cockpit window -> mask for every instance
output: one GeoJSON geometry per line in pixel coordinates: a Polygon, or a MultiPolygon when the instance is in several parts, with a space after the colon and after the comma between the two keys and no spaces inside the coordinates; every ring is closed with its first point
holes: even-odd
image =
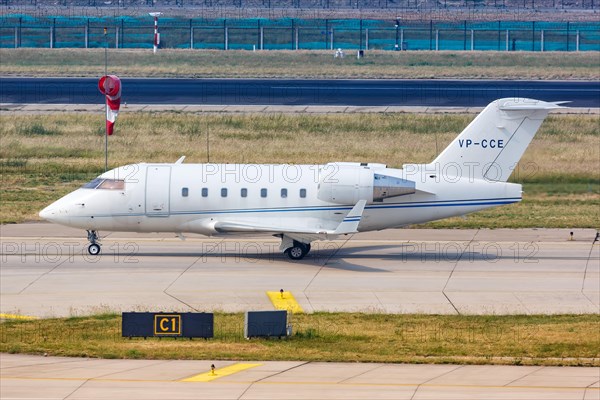
{"type": "Polygon", "coordinates": [[[96,178],[91,181],[83,185],[82,188],[93,189],[97,188],[103,181],[103,179],[101,178],[96,178]]]}
{"type": "Polygon", "coordinates": [[[124,180],[106,179],[101,178],[97,178],[83,185],[82,188],[93,189],[118,190],[124,190],[124,180]]]}
{"type": "Polygon", "coordinates": [[[123,190],[124,188],[124,180],[105,179],[98,187],[98,189],[119,190],[123,190]]]}

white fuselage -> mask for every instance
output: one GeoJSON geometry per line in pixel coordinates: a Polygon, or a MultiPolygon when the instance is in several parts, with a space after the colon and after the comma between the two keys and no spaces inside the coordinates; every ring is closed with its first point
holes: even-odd
{"type": "Polygon", "coordinates": [[[523,98],[504,98],[490,103],[430,164],[405,164],[402,169],[387,168],[384,164],[349,163],[341,162],[321,165],[217,164],[183,164],[184,157],[172,164],[132,164],[109,171],[39,212],[42,218],[65,225],[86,229],[90,243],[87,251],[93,255],[100,253],[98,230],[111,231],[198,233],[207,235],[253,233],[271,234],[281,238],[280,248],[293,260],[302,259],[310,250],[312,241],[333,238],[345,234],[399,227],[467,214],[488,208],[521,201],[521,184],[506,183],[549,111],[563,107],[558,104],[523,98]]]}
{"type": "MultiPolygon", "coordinates": [[[[327,173],[335,180],[336,172],[326,172],[330,164],[322,165],[177,164],[132,164],[106,172],[100,178],[125,180],[124,187],[116,189],[80,188],[47,207],[39,214],[44,218],[64,225],[91,230],[145,232],[192,232],[209,235],[219,234],[212,227],[214,221],[239,223],[251,226],[280,227],[283,234],[288,228],[335,229],[354,206],[351,202],[343,203],[320,200],[319,191],[327,173]]],[[[518,202],[521,198],[521,185],[460,177],[452,177],[417,169],[408,176],[404,170],[387,168],[380,164],[362,164],[340,163],[374,171],[386,176],[413,180],[416,184],[415,193],[368,202],[357,230],[368,231],[405,226],[469,213],[496,206],[518,202]]],[[[339,190],[360,190],[358,182],[356,188],[348,186],[339,190]]]]}

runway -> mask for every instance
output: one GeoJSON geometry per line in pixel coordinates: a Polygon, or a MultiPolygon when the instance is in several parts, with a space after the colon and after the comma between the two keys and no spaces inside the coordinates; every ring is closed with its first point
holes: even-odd
{"type": "Polygon", "coordinates": [[[423,230],[408,229],[356,234],[343,240],[314,243],[310,255],[300,262],[291,262],[278,251],[279,240],[268,236],[252,237],[209,238],[191,235],[184,241],[167,234],[146,234],[112,233],[103,238],[103,254],[95,257],[88,256],[83,231],[45,223],[31,223],[1,226],[0,313],[44,317],[80,315],[103,311],[238,311],[274,309],[265,292],[283,289],[291,292],[305,311],[351,311],[393,313],[476,314],[516,314],[600,313],[600,245],[594,241],[596,230],[575,230],[572,241],[568,230],[527,229],[521,230],[423,230]]]}
{"type": "MultiPolygon", "coordinates": [[[[130,104],[243,105],[273,106],[278,105],[331,106],[408,106],[443,107],[483,107],[495,99],[509,97],[525,97],[548,101],[570,101],[570,107],[600,108],[600,81],[522,81],[500,80],[307,80],[271,79],[159,79],[123,78],[122,102],[130,104]]],[[[35,103],[54,104],[103,104],[104,99],[97,89],[97,78],[0,78],[0,80],[0,103],[31,104],[35,103]]]]}
{"type": "Polygon", "coordinates": [[[4,399],[130,399],[244,399],[276,400],[285,399],[438,399],[526,399],[595,400],[600,399],[599,368],[558,367],[426,365],[313,363],[297,362],[252,362],[252,366],[230,375],[220,376],[219,369],[239,363],[225,361],[103,360],[0,354],[0,397],[4,399]],[[193,381],[194,377],[207,372],[213,363],[218,367],[216,376],[209,381],[193,381]]]}

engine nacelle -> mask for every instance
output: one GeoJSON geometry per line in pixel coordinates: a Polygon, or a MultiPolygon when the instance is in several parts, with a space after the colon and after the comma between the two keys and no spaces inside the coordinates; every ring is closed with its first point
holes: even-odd
{"type": "Polygon", "coordinates": [[[365,200],[369,203],[381,202],[386,198],[401,196],[415,193],[415,183],[411,181],[376,173],[386,167],[379,165],[343,164],[331,163],[323,166],[320,171],[319,183],[317,196],[320,200],[340,204],[355,204],[360,200],[365,200]]]}
{"type": "Polygon", "coordinates": [[[341,204],[356,204],[359,200],[364,199],[369,203],[373,201],[373,188],[374,174],[373,170],[365,166],[331,163],[323,166],[320,171],[318,191],[317,197],[323,201],[341,204]]]}

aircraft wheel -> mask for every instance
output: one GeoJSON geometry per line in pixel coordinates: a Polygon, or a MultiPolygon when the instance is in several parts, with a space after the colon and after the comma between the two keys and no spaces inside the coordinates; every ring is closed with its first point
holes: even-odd
{"type": "Polygon", "coordinates": [[[99,254],[101,249],[99,245],[94,243],[92,244],[90,244],[88,248],[88,252],[89,254],[94,256],[99,254]]]}
{"type": "Polygon", "coordinates": [[[299,242],[294,242],[294,245],[286,250],[285,253],[290,259],[295,260],[300,260],[306,256],[310,250],[310,244],[306,244],[299,242]]]}
{"type": "Polygon", "coordinates": [[[290,259],[294,260],[298,260],[302,259],[305,255],[304,249],[302,247],[298,246],[294,246],[292,247],[287,249],[285,252],[290,259]]]}

